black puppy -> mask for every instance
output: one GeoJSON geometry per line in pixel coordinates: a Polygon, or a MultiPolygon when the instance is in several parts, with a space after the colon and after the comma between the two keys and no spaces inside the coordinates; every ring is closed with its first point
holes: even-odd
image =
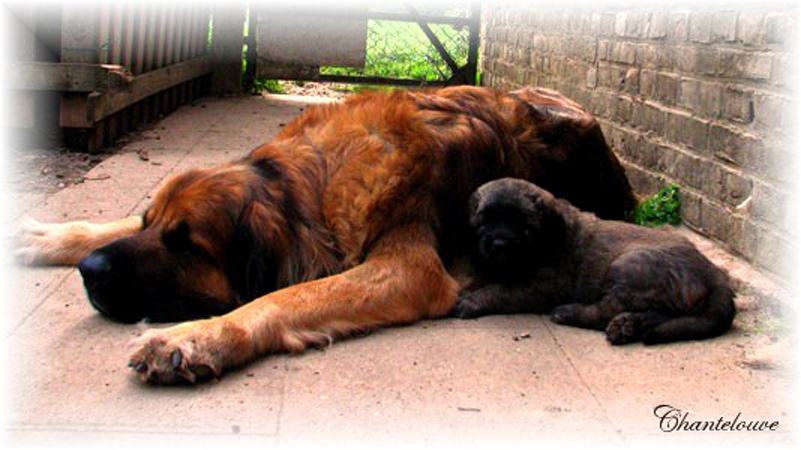
{"type": "Polygon", "coordinates": [[[647,344],[710,338],[726,332],[731,326],[735,313],[734,294],[728,283],[728,277],[697,250],[687,239],[665,230],[652,229],[616,221],[606,221],[579,210],[531,183],[521,180],[506,178],[482,185],[472,196],[470,202],[470,223],[476,233],[477,245],[473,264],[477,272],[472,281],[461,293],[452,313],[457,317],[469,318],[496,313],[551,313],[552,320],[557,323],[606,331],[607,338],[613,345],[641,340],[647,344]]]}

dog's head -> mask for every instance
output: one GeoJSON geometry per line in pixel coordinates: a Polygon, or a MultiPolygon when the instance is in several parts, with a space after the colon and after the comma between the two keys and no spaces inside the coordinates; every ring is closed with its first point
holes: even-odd
{"type": "Polygon", "coordinates": [[[295,200],[280,173],[262,162],[234,164],[220,169],[194,170],[174,177],[155,195],[154,200],[143,216],[143,228],[138,234],[112,243],[93,252],[79,264],[90,302],[97,310],[116,321],[133,322],[144,319],[155,321],[177,321],[221,314],[271,291],[299,281],[304,249],[299,229],[304,223],[295,200]]]}
{"type": "Polygon", "coordinates": [[[565,230],[565,223],[559,209],[559,202],[549,192],[523,180],[508,178],[487,182],[474,192],[469,203],[470,224],[475,233],[477,241],[477,251],[481,260],[494,269],[515,271],[532,263],[547,257],[554,252],[563,238],[565,230]]]}

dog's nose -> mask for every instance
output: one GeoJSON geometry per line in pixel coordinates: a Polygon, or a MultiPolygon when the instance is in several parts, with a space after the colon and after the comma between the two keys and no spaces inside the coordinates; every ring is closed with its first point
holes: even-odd
{"type": "Polygon", "coordinates": [[[79,262],[78,268],[85,281],[92,281],[97,282],[105,280],[111,272],[112,267],[109,258],[104,253],[94,252],[79,262]]]}
{"type": "Polygon", "coordinates": [[[494,238],[491,243],[491,252],[502,252],[506,250],[510,246],[510,242],[506,239],[502,238],[494,238]]]}

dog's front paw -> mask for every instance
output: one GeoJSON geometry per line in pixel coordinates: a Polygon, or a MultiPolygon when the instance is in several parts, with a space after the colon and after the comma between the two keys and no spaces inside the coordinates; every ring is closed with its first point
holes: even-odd
{"type": "Polygon", "coordinates": [[[585,305],[575,303],[577,304],[568,304],[555,307],[550,313],[550,317],[553,322],[564,325],[571,325],[578,322],[578,318],[581,312],[585,307],[585,305]]]}
{"type": "Polygon", "coordinates": [[[212,377],[219,378],[224,368],[224,362],[231,357],[225,353],[230,351],[230,342],[226,341],[225,333],[220,333],[219,325],[212,320],[185,323],[171,328],[150,330],[132,344],[138,348],[131,357],[128,365],[138,376],[141,382],[156,384],[175,384],[183,382],[195,383],[212,377]]]}
{"type": "Polygon", "coordinates": [[[84,256],[79,250],[83,236],[90,233],[91,224],[83,222],[73,222],[57,224],[42,223],[32,219],[27,219],[16,231],[11,238],[13,256],[17,263],[24,265],[74,265],[84,256]]]}
{"type": "Polygon", "coordinates": [[[471,293],[467,293],[459,296],[456,303],[450,313],[451,316],[463,319],[471,319],[479,317],[485,314],[481,305],[481,303],[476,296],[471,293]]]}
{"type": "Polygon", "coordinates": [[[619,314],[609,321],[605,331],[607,341],[614,345],[622,345],[639,340],[640,336],[641,320],[634,314],[626,312],[619,314]]]}

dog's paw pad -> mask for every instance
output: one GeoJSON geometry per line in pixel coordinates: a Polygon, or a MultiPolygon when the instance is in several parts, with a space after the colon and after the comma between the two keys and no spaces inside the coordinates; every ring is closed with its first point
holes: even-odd
{"type": "Polygon", "coordinates": [[[153,384],[175,384],[183,382],[193,383],[207,378],[220,376],[220,372],[209,358],[201,358],[190,344],[179,345],[171,344],[166,338],[156,336],[146,341],[142,347],[133,354],[129,361],[128,365],[137,375],[141,382],[153,384]]]}

